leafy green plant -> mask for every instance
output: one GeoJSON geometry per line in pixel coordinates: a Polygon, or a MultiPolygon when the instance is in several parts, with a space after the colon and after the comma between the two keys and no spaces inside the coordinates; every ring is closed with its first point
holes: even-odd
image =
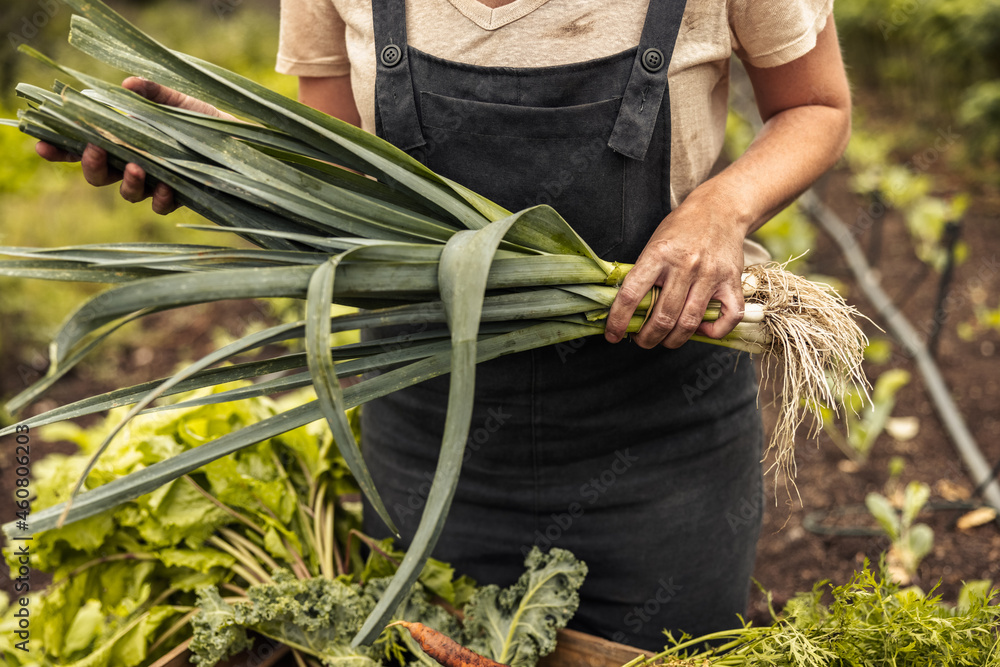
{"type": "Polygon", "coordinates": [[[568,552],[554,549],[548,558],[543,558],[536,546],[525,561],[527,570],[513,586],[503,591],[494,585],[484,587],[474,594],[466,608],[465,633],[467,645],[474,650],[501,663],[517,667],[528,667],[555,649],[555,630],[565,625],[576,611],[579,603],[578,589],[582,584],[588,569],[568,552]]]}
{"type": "MultiPolygon", "coordinates": [[[[906,211],[907,227],[914,241],[917,257],[941,273],[948,260],[948,249],[942,244],[946,223],[960,221],[969,204],[969,197],[961,194],[949,200],[933,197],[924,197],[913,203],[906,211]]],[[[958,241],[954,248],[956,265],[962,263],[968,256],[968,246],[964,241],[958,241]]]]}
{"type": "Polygon", "coordinates": [[[779,617],[771,608],[774,621],[770,626],[755,627],[747,623],[745,627],[696,638],[685,636],[674,638],[663,652],[631,661],[625,667],[644,667],[657,664],[679,667],[701,667],[707,664],[719,667],[827,667],[833,666],[956,667],[995,667],[1000,664],[1000,607],[995,604],[999,591],[983,581],[968,582],[962,589],[958,606],[943,605],[933,590],[926,594],[914,587],[902,589],[887,574],[884,562],[877,575],[866,562],[845,585],[835,586],[819,581],[810,593],[801,593],[789,601],[779,617]],[[716,641],[717,648],[695,650],[706,641],[716,641]],[[828,604],[823,601],[827,595],[833,599],[828,604]]]}
{"type": "Polygon", "coordinates": [[[1000,160],[1000,133],[996,129],[1000,124],[1000,79],[978,82],[965,91],[959,113],[959,120],[965,125],[970,127],[982,140],[970,143],[970,152],[978,159],[989,157],[1000,160]]]}
{"type": "MultiPolygon", "coordinates": [[[[29,658],[50,664],[133,665],[162,652],[184,638],[183,628],[168,632],[169,625],[193,611],[196,589],[211,585],[230,591],[258,581],[265,571],[258,563],[280,563],[319,575],[325,571],[320,548],[332,535],[317,528],[310,514],[325,507],[337,519],[333,528],[342,544],[348,532],[360,526],[360,518],[337,505],[336,495],[357,489],[328,435],[314,425],[245,448],[116,508],[32,537],[31,568],[53,574],[53,584],[41,595],[32,593],[32,608],[42,626],[33,630],[31,655],[12,649],[13,632],[0,635],[0,653],[14,666],[29,658]]],[[[282,404],[262,399],[145,415],[130,424],[130,438],[116,441],[87,478],[88,485],[96,486],[150,466],[229,431],[265,418],[302,401],[302,396],[285,398],[282,404]]],[[[65,422],[40,429],[44,439],[73,441],[81,449],[74,455],[54,454],[34,463],[33,510],[54,505],[65,499],[96,448],[119,421],[124,408],[118,408],[99,424],[86,430],[65,422]]],[[[15,563],[12,547],[6,554],[9,563],[15,563]]],[[[206,388],[196,395],[210,396],[206,388]]],[[[17,620],[8,616],[5,626],[17,620]]]]}
{"type": "Polygon", "coordinates": [[[901,510],[897,510],[886,496],[873,492],[866,496],[865,503],[869,511],[875,518],[891,542],[891,546],[887,556],[888,572],[898,583],[905,584],[915,577],[921,560],[932,551],[934,539],[933,531],[927,524],[913,522],[930,497],[930,487],[923,482],[911,481],[904,490],[901,510]]]}
{"type": "Polygon", "coordinates": [[[969,341],[973,340],[991,330],[996,331],[1000,331],[1000,304],[994,308],[989,307],[981,303],[974,303],[974,312],[971,318],[958,324],[957,331],[958,335],[964,340],[969,341]]]}
{"type": "MultiPolygon", "coordinates": [[[[846,152],[847,161],[853,171],[849,185],[853,191],[868,198],[873,202],[870,210],[878,214],[869,215],[869,219],[859,218],[860,223],[875,224],[885,214],[885,205],[893,207],[903,215],[918,258],[939,272],[943,271],[948,258],[948,250],[942,243],[947,223],[960,221],[971,201],[967,194],[960,194],[948,199],[931,195],[935,184],[933,178],[922,170],[894,163],[890,154],[893,147],[893,141],[885,136],[876,136],[862,130],[855,132],[846,152]]],[[[959,240],[954,249],[956,265],[968,257],[968,246],[959,240]]]]}
{"type": "MultiPolygon", "coordinates": [[[[403,645],[423,664],[434,665],[404,631],[389,628],[372,647],[352,647],[350,641],[391,584],[390,579],[367,579],[360,588],[343,579],[314,578],[302,580],[285,571],[277,572],[272,581],[249,587],[246,598],[230,604],[211,587],[199,591],[199,613],[193,617],[194,634],[191,646],[198,664],[210,665],[251,643],[245,631],[251,630],[319,658],[326,664],[375,667],[380,664],[380,654],[401,658],[403,645]]],[[[556,549],[545,555],[535,546],[525,560],[526,571],[514,585],[504,590],[493,584],[476,590],[465,607],[466,616],[463,624],[439,606],[430,603],[423,583],[412,590],[392,615],[392,620],[420,622],[441,632],[485,656],[515,667],[531,667],[555,649],[557,631],[565,626],[579,605],[578,591],[587,572],[586,565],[564,550],[556,549]]]]}
{"type": "MultiPolygon", "coordinates": [[[[10,666],[72,664],[93,667],[129,667],[153,661],[178,644],[188,642],[199,664],[211,664],[253,643],[249,630],[293,647],[303,655],[353,664],[403,664],[420,649],[394,630],[382,634],[372,647],[349,648],[350,641],[386,589],[406,553],[393,548],[392,539],[376,542],[359,533],[361,514],[341,497],[359,490],[328,432],[317,422],[233,453],[113,510],[36,536],[32,542],[31,567],[53,573],[53,584],[42,593],[31,592],[31,607],[42,626],[33,629],[30,655],[16,649],[14,608],[0,621],[0,653],[10,666]],[[363,542],[370,548],[366,560],[360,555],[363,542]]],[[[518,664],[531,665],[554,648],[555,634],[574,613],[586,566],[562,550],[530,553],[522,581],[511,589],[481,588],[446,564],[430,558],[393,618],[422,622],[462,641],[463,632],[456,617],[428,600],[431,595],[461,610],[473,599],[477,608],[502,608],[519,620],[504,639],[527,657],[518,664]]],[[[117,441],[87,479],[95,485],[126,475],[306,400],[295,395],[282,398],[283,406],[265,398],[147,414],[131,422],[129,442],[117,441]]],[[[81,450],[73,455],[53,454],[36,463],[35,508],[50,506],[66,496],[71,482],[120,418],[121,409],[88,430],[64,423],[42,427],[42,437],[74,441],[81,450]]],[[[466,634],[480,641],[496,628],[469,623],[466,634]]],[[[16,566],[13,548],[5,556],[16,566]]],[[[210,396],[205,388],[195,395],[210,396]]]]}
{"type": "Polygon", "coordinates": [[[837,424],[834,411],[826,407],[821,408],[824,417],[823,426],[824,431],[849,459],[859,464],[865,463],[868,459],[875,441],[885,430],[896,404],[896,397],[899,391],[910,382],[911,376],[909,372],[902,369],[890,369],[877,376],[869,402],[860,392],[853,390],[846,392],[841,399],[843,419],[843,432],[837,424]]]}

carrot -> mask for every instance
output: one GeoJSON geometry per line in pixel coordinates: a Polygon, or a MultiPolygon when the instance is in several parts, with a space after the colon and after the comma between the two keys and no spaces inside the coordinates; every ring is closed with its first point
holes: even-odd
{"type": "Polygon", "coordinates": [[[444,667],[508,667],[481,655],[465,647],[438,631],[417,622],[396,621],[386,627],[399,625],[407,629],[413,639],[417,641],[425,653],[444,667]]]}

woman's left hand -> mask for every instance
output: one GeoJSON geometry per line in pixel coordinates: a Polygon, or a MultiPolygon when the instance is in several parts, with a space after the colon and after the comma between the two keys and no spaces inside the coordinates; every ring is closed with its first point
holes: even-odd
{"type": "Polygon", "coordinates": [[[610,310],[606,326],[606,340],[620,342],[638,303],[655,284],[663,289],[650,315],[634,338],[639,345],[648,349],[660,344],[672,349],[681,346],[695,331],[716,339],[728,334],[742,317],[743,305],[741,278],[743,263],[742,239],[791,202],[837,161],[845,149],[850,133],[850,93],[837,39],[835,22],[829,16],[811,51],[781,66],[762,68],[745,63],[764,125],[745,153],[723,171],[694,190],[659,225],[626,278],[610,310]],[[713,323],[701,323],[709,300],[714,298],[722,303],[721,317],[713,323]]]}
{"type": "Polygon", "coordinates": [[[617,342],[625,336],[628,324],[637,306],[654,285],[662,289],[650,315],[633,339],[643,348],[651,348],[661,344],[669,348],[678,348],[696,332],[715,338],[721,338],[731,331],[742,318],[744,304],[741,283],[743,264],[743,242],[747,229],[735,221],[723,197],[712,194],[703,194],[696,190],[661,222],[623,282],[608,317],[605,336],[608,341],[617,342]],[[702,322],[710,298],[722,302],[722,316],[715,322],[702,322]]]}

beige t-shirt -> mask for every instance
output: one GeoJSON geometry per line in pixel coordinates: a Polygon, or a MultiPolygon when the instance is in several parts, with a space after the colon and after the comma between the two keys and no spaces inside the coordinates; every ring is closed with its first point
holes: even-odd
{"type": "MultiPolygon", "coordinates": [[[[730,54],[734,53],[756,67],[774,67],[791,61],[811,50],[832,9],[833,0],[688,0],[668,72],[671,112],[671,207],[675,207],[699,184],[707,178],[722,149],[727,111],[730,54]]],[[[406,0],[408,44],[435,57],[482,66],[536,67],[561,65],[613,55],[638,44],[650,0],[519,0],[492,10],[477,0],[406,0]]],[[[375,52],[371,0],[281,0],[281,36],[276,70],[284,74],[313,77],[349,75],[364,129],[374,133],[375,52]]]]}

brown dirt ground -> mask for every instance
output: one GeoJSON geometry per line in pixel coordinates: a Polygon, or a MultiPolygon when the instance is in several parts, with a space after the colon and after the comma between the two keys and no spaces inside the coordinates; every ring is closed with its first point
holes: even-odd
{"type": "MultiPolygon", "coordinates": [[[[953,493],[968,494],[975,489],[927,394],[914,363],[896,347],[891,362],[866,368],[871,381],[890,367],[911,371],[912,381],[900,391],[893,415],[918,417],[921,429],[914,439],[901,443],[883,433],[874,445],[869,460],[855,471],[844,471],[846,456],[824,433],[814,443],[800,438],[796,456],[798,465],[797,485],[802,501],[788,500],[780,489],[775,497],[773,480],[768,480],[768,493],[755,577],[780,607],[793,593],[810,590],[814,581],[826,579],[837,585],[845,583],[866,557],[875,563],[889,545],[885,537],[820,535],[806,529],[805,517],[821,518],[821,513],[830,512],[823,525],[874,527],[866,513],[842,515],[844,508],[861,505],[868,491],[884,492],[890,457],[899,456],[906,462],[900,484],[919,479],[932,487],[931,505],[954,499],[953,493]]],[[[963,223],[961,233],[970,250],[967,260],[956,268],[949,292],[955,297],[941,332],[937,360],[953,396],[985,458],[994,466],[1000,459],[1000,333],[992,330],[969,342],[956,335],[956,324],[973,319],[973,302],[984,297],[995,307],[1000,285],[1000,199],[995,191],[978,194],[963,223]]],[[[1000,531],[996,522],[963,531],[955,523],[966,510],[924,510],[917,519],[933,527],[935,538],[933,551],[921,564],[914,583],[927,590],[940,580],[939,592],[945,601],[955,602],[963,581],[986,578],[1000,585],[1000,531]]],[[[902,216],[890,211],[883,218],[882,252],[877,265],[884,289],[902,306],[902,312],[919,331],[925,330],[935,314],[939,277],[933,270],[919,281],[921,263],[914,254],[902,216]]],[[[885,326],[855,284],[843,258],[830,239],[820,232],[816,249],[808,256],[812,270],[845,282],[850,301],[880,325],[885,326]]],[[[849,225],[854,225],[863,202],[847,192],[846,174],[834,172],[819,187],[827,204],[849,225]]],[[[763,594],[754,593],[749,614],[758,623],[769,618],[763,594]]],[[[870,233],[858,237],[866,249],[870,233]]],[[[869,336],[882,334],[868,325],[869,336]]]]}

